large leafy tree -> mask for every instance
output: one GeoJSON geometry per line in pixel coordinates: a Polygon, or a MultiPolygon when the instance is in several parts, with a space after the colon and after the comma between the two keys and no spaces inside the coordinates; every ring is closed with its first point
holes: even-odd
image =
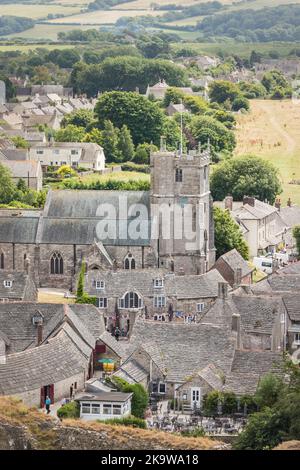
{"type": "Polygon", "coordinates": [[[276,198],[282,191],[281,185],[278,174],[278,170],[269,162],[259,157],[248,155],[231,159],[221,163],[215,168],[211,177],[211,190],[214,200],[223,200],[229,193],[235,201],[240,201],[246,195],[255,197],[263,201],[266,200],[273,204],[276,198]]]}
{"type": "Polygon", "coordinates": [[[79,127],[72,124],[68,124],[65,128],[59,129],[59,130],[55,132],[55,140],[58,142],[81,142],[84,138],[85,134],[85,130],[83,127],[79,127]]]}
{"type": "Polygon", "coordinates": [[[94,115],[93,111],[85,109],[82,109],[74,111],[72,113],[65,115],[62,121],[62,126],[65,127],[70,124],[80,127],[84,127],[85,128],[92,124],[94,120],[94,115]]]}
{"type": "Polygon", "coordinates": [[[215,207],[213,213],[214,217],[215,233],[215,242],[216,252],[217,258],[221,256],[225,253],[235,248],[243,257],[245,260],[249,259],[249,248],[246,242],[243,237],[241,230],[239,226],[231,216],[229,211],[225,210],[215,207]]]}
{"type": "Polygon", "coordinates": [[[117,162],[122,160],[122,156],[118,147],[119,135],[119,129],[114,127],[113,123],[109,120],[104,121],[103,131],[101,132],[102,138],[102,144],[106,158],[106,162],[117,162]]]}
{"type": "Polygon", "coordinates": [[[160,139],[160,135],[166,118],[157,104],[136,93],[128,92],[121,92],[115,91],[104,93],[99,99],[95,108],[95,113],[98,119],[100,128],[103,128],[105,120],[110,120],[114,126],[120,128],[125,124],[130,131],[135,145],[146,142],[158,144],[160,139]]]}
{"type": "Polygon", "coordinates": [[[210,116],[195,116],[191,121],[188,127],[195,141],[199,143],[203,146],[207,145],[208,142],[210,142],[212,153],[213,159],[216,163],[218,161],[222,152],[231,152],[234,150],[236,143],[235,137],[232,131],[228,129],[225,125],[210,116]]]}
{"type": "Polygon", "coordinates": [[[2,204],[6,204],[12,201],[16,192],[17,188],[13,182],[10,170],[4,165],[0,163],[0,203],[2,204]]]}
{"type": "Polygon", "coordinates": [[[121,129],[120,130],[118,138],[118,147],[119,151],[122,156],[122,160],[125,161],[129,161],[133,159],[135,149],[132,140],[131,134],[129,130],[126,125],[123,125],[121,129]]]}
{"type": "Polygon", "coordinates": [[[241,92],[237,85],[231,82],[223,80],[216,80],[210,84],[209,91],[209,96],[212,101],[221,104],[225,103],[228,99],[231,103],[232,102],[241,95],[241,92]]]}

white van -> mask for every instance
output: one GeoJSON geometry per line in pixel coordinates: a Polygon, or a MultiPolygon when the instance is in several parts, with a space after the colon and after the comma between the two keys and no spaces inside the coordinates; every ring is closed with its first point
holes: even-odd
{"type": "Polygon", "coordinates": [[[276,268],[278,264],[277,260],[270,257],[254,257],[253,259],[253,263],[257,269],[268,274],[272,274],[276,268]]]}

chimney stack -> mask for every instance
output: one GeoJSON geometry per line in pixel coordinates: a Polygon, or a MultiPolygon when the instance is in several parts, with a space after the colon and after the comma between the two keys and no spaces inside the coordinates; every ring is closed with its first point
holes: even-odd
{"type": "Polygon", "coordinates": [[[41,321],[39,324],[38,322],[37,329],[37,345],[39,346],[43,341],[43,324],[41,321]]]}
{"type": "Polygon", "coordinates": [[[280,211],[281,205],[281,200],[278,198],[276,198],[274,206],[280,211]]]}
{"type": "Polygon", "coordinates": [[[228,298],[228,283],[226,282],[219,282],[218,285],[218,298],[222,299],[224,300],[228,298]]]}
{"type": "Polygon", "coordinates": [[[235,287],[239,287],[241,285],[242,281],[242,268],[237,268],[234,273],[234,285],[235,287]]]}
{"type": "Polygon", "coordinates": [[[231,196],[226,196],[224,201],[225,203],[225,210],[228,209],[230,211],[234,210],[233,209],[233,197],[231,196]]]}
{"type": "Polygon", "coordinates": [[[246,205],[247,204],[253,207],[255,207],[255,199],[254,197],[244,196],[243,199],[243,205],[246,205]]]}
{"type": "Polygon", "coordinates": [[[241,347],[241,321],[240,314],[233,314],[232,317],[232,331],[236,333],[236,348],[239,350],[241,347]]]}

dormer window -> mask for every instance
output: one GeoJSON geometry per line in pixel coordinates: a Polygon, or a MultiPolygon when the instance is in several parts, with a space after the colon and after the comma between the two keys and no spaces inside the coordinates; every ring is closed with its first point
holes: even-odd
{"type": "Polygon", "coordinates": [[[104,289],[105,287],[105,282],[102,280],[97,280],[96,283],[96,289],[99,290],[104,289]]]}
{"type": "Polygon", "coordinates": [[[4,287],[9,288],[13,287],[12,286],[12,281],[10,280],[5,280],[4,283],[4,287]]]}
{"type": "Polygon", "coordinates": [[[154,287],[157,288],[162,288],[164,284],[164,283],[163,279],[157,278],[158,279],[154,279],[154,287]]]}

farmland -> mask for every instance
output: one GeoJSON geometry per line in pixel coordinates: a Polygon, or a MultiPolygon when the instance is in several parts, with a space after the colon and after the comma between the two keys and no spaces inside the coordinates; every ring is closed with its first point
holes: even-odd
{"type": "Polygon", "coordinates": [[[120,18],[126,16],[141,16],[147,14],[153,16],[161,15],[165,12],[158,11],[132,10],[128,11],[114,10],[99,10],[92,12],[75,15],[69,18],[57,18],[49,23],[53,24],[69,23],[83,25],[91,24],[89,25],[113,24],[120,18]]]}
{"type": "Polygon", "coordinates": [[[300,151],[300,136],[299,132],[300,120],[300,103],[296,103],[291,100],[278,101],[260,100],[253,100],[251,103],[251,112],[244,115],[239,115],[236,135],[238,144],[236,151],[236,155],[252,154],[258,155],[270,161],[279,169],[284,191],[281,196],[283,205],[285,205],[289,196],[295,203],[300,204],[300,185],[292,184],[288,184],[292,180],[300,180],[300,167],[299,163],[300,151]]]}
{"type": "Polygon", "coordinates": [[[35,20],[47,18],[48,14],[61,14],[67,16],[71,15],[75,13],[79,13],[81,10],[81,6],[66,6],[60,5],[54,4],[56,5],[47,4],[49,5],[19,4],[7,4],[5,5],[1,5],[1,15],[18,15],[23,17],[27,17],[35,20]]]}

